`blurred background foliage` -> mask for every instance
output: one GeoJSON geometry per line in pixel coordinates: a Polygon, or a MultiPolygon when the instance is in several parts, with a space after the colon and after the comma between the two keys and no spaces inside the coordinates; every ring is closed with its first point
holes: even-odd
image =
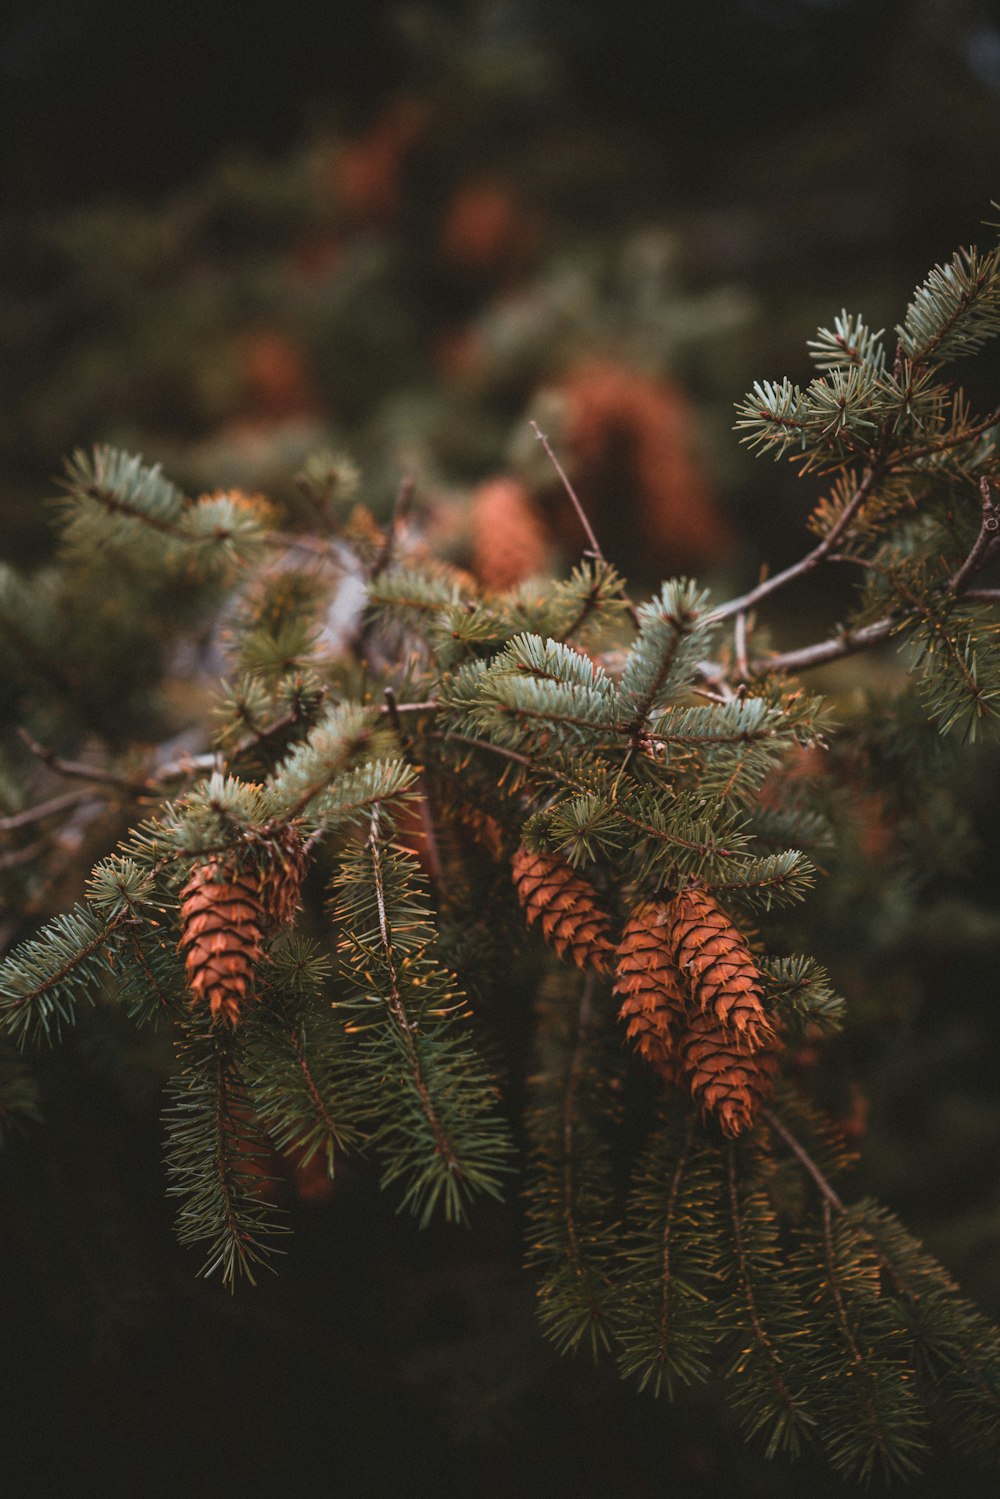
{"type": "MultiPolygon", "coordinates": [[[[345,452],[362,470],[365,496],[384,515],[404,471],[416,478],[418,519],[430,544],[496,587],[576,558],[580,538],[526,423],[536,417],[565,456],[609,555],[641,589],[682,570],[728,590],[796,557],[808,543],[802,520],[821,483],[748,457],[731,432],[733,402],[758,378],[807,373],[806,338],[843,306],[891,328],[927,267],[976,235],[1000,189],[1000,6],[963,0],[718,0],[712,4],[514,0],[278,7],[10,0],[0,19],[0,504],[6,557],[33,565],[50,547],[47,506],[62,453],[103,440],[141,452],[194,492],[233,485],[269,493],[293,527],[310,521],[295,474],[345,452]]],[[[46,1065],[41,1155],[15,1140],[0,1171],[5,1314],[3,1467],[15,1493],[277,1493],[688,1496],[838,1494],[839,1480],[748,1453],[707,1396],[668,1410],[545,1348],[536,1331],[516,1220],[481,1208],[471,1234],[398,1221],[363,1168],[346,1166],[333,1189],[300,1175],[280,1188],[300,1230],[281,1279],[231,1300],[199,1282],[172,1240],[159,1167],[159,1056],[118,1058],[106,1024],[46,1065]]],[[[851,875],[807,904],[808,947],[830,966],[854,1013],[849,1036],[795,1064],[864,1149],[857,1184],[895,1207],[987,1310],[1000,1311],[1000,1102],[995,1084],[1000,906],[994,857],[974,833],[1000,823],[996,751],[969,753],[948,805],[911,808],[889,735],[872,790],[853,798],[842,836],[851,875]]],[[[832,568],[770,618],[793,645],[836,616],[842,582],[832,568]]],[[[885,662],[860,657],[816,677],[843,715],[889,681],[885,662]]],[[[942,1461],[913,1492],[986,1494],[994,1483],[942,1461]]],[[[994,405],[1000,365],[988,350],[974,369],[973,402],[994,405]]],[[[856,768],[846,747],[836,773],[848,800],[856,768]]]]}

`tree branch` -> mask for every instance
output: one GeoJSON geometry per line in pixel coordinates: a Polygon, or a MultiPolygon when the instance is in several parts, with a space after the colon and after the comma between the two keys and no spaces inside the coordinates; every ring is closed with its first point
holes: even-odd
{"type": "Polygon", "coordinates": [[[750,675],[762,675],[772,672],[795,672],[812,668],[863,650],[887,638],[899,621],[895,616],[888,616],[855,631],[846,630],[838,636],[803,648],[751,661],[749,667],[750,675]]]}
{"type": "Polygon", "coordinates": [[[982,499],[982,516],[979,532],[968,555],[949,581],[949,588],[956,593],[961,592],[965,584],[984,563],[997,542],[1000,531],[1000,511],[994,501],[988,479],[983,475],[980,480],[980,491],[982,499]]]}
{"type": "Polygon", "coordinates": [[[839,1211],[844,1211],[844,1203],[821,1170],[802,1144],[773,1112],[767,1108],[762,1108],[759,1115],[783,1141],[806,1170],[818,1188],[825,1202],[839,1211]]]}
{"type": "Polygon", "coordinates": [[[864,475],[838,519],[820,543],[796,563],[760,583],[748,592],[717,607],[707,616],[707,620],[716,622],[747,611],[763,599],[814,569],[831,552],[870,494],[876,479],[881,474],[881,464],[873,462],[864,475]]]}
{"type": "Polygon", "coordinates": [[[64,793],[0,819],[0,834],[11,832],[71,808],[79,804],[96,798],[98,794],[93,790],[81,788],[77,790],[64,793]]]}

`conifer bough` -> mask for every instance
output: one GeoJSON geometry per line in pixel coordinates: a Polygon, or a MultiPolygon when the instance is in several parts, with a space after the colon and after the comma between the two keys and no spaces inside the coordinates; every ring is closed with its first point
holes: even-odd
{"type": "Polygon", "coordinates": [[[510,1006],[533,1009],[527,1259],[538,1278],[540,1322],[558,1346],[608,1353],[640,1388],[668,1394],[718,1375],[741,1426],[772,1453],[818,1442],[838,1471],[860,1478],[910,1476],[942,1432],[964,1453],[995,1467],[1000,1446],[1000,1345],[996,1331],[885,1208],[839,1195],[847,1154],[835,1131],[780,1071],[794,1043],[841,1027],[845,1009],[814,959],[785,952],[777,909],[803,900],[816,876],[813,851],[836,882],[858,840],[845,799],[823,791],[836,772],[858,802],[865,768],[902,754],[909,774],[890,780],[897,827],[946,784],[960,747],[998,714],[995,412],[972,413],[949,368],[1000,330],[1000,251],[962,251],[927,276],[890,342],[845,312],[810,345],[819,371],[809,385],[762,381],[738,408],[744,441],[830,478],[809,522],[818,540],[799,562],[724,603],[681,578],[636,607],[590,530],[586,557],[563,582],[478,593],[466,576],[408,551],[404,532],[356,508],[334,537],[278,533],[266,504],[232,492],[192,500],[141,460],[104,448],[70,463],[55,564],[32,577],[0,568],[0,677],[18,728],[3,758],[2,866],[13,947],[0,969],[0,1124],[33,1128],[41,1107],[25,1050],[118,1003],[135,1027],[168,1027],[177,1063],[165,1085],[167,1162],[180,1233],[229,1284],[268,1262],[284,1223],[260,1191],[268,1151],[334,1166],[344,1151],[364,1154],[417,1217],[464,1218],[476,1197],[516,1191],[505,1082],[484,1059],[510,1006]],[[892,704],[851,718],[836,736],[794,674],[888,641],[906,657],[892,704]],[[816,567],[848,565],[861,581],[851,611],[817,641],[773,647],[761,632],[770,597],[816,567]],[[211,736],[174,742],[167,693],[194,643],[228,671],[211,736]],[[65,880],[66,823],[102,853],[79,905],[30,931],[65,880]],[[364,617],[343,629],[336,593],[346,568],[366,583],[364,617]],[[135,829],[116,844],[127,806],[135,829]]]}

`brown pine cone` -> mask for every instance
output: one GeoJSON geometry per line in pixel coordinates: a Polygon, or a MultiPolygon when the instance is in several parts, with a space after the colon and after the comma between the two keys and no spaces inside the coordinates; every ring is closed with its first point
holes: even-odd
{"type": "Polygon", "coordinates": [[[544,572],[549,559],[551,545],[542,520],[525,485],[514,478],[498,477],[479,486],[472,496],[471,520],[472,530],[472,569],[487,590],[499,592],[515,587],[529,577],[544,572]]]}
{"type": "Polygon", "coordinates": [[[196,997],[208,996],[212,1015],[220,1015],[235,1026],[242,1002],[252,995],[255,971],[263,955],[262,938],[266,920],[261,900],[259,876],[228,861],[213,859],[195,867],[180,894],[182,935],[178,946],[183,952],[189,985],[196,997]]]}
{"type": "Polygon", "coordinates": [[[264,915],[266,933],[275,932],[292,923],[298,906],[302,885],[308,866],[308,860],[297,830],[286,826],[278,829],[268,840],[269,859],[259,880],[259,893],[264,915]]]}
{"type": "Polygon", "coordinates": [[[539,920],[545,938],[556,950],[560,957],[568,958],[581,968],[592,967],[604,972],[609,971],[614,952],[608,916],[599,908],[597,894],[588,881],[555,855],[547,853],[534,853],[523,847],[512,858],[512,869],[518,897],[530,924],[539,920]]]}
{"type": "Polygon", "coordinates": [[[773,1032],[762,1005],[762,978],[743,935],[707,892],[694,888],[681,891],[671,903],[671,917],[676,961],[689,982],[696,1003],[705,1014],[738,1038],[746,1051],[764,1045],[773,1032]]]}
{"type": "Polygon", "coordinates": [[[627,1022],[627,1035],[641,1055],[658,1069],[668,1082],[679,1081],[677,1038],[686,1025],[691,1002],[689,989],[674,958],[670,905],[660,901],[646,901],[637,906],[630,915],[617,949],[615,993],[623,996],[619,1018],[627,1022]]]}
{"type": "Polygon", "coordinates": [[[710,1014],[696,1013],[680,1043],[680,1053],[687,1082],[693,1096],[701,1105],[704,1115],[715,1117],[726,1137],[734,1138],[753,1125],[758,1109],[771,1095],[778,1066],[777,1056],[779,1044],[772,1031],[769,1042],[751,1053],[742,1047],[729,1028],[719,1024],[710,1014]]]}

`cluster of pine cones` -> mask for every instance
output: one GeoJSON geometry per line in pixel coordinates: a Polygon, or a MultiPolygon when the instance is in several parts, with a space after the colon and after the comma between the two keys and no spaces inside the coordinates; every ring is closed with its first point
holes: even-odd
{"type": "Polygon", "coordinates": [[[614,992],[622,998],[620,1015],[637,1050],[670,1084],[687,1090],[730,1139],[750,1128],[761,1105],[772,1092],[780,1040],[762,1005],[762,978],[743,935],[707,892],[690,886],[669,900],[646,900],[633,908],[617,946],[612,941],[610,921],[590,883],[555,855],[520,849],[513,859],[513,873],[518,895],[529,922],[538,922],[545,938],[562,958],[615,975],[614,992]]]}
{"type": "MultiPolygon", "coordinates": [[[[520,849],[513,858],[513,873],[518,895],[529,922],[538,922],[545,938],[565,960],[615,975],[614,992],[621,997],[620,1015],[637,1050],[669,1084],[686,1089],[731,1139],[749,1128],[773,1086],[780,1040],[763,1007],[761,974],[740,931],[706,891],[690,886],[668,900],[644,900],[632,910],[616,947],[610,922],[589,882],[555,855],[520,849]]],[[[212,1015],[235,1026],[243,1005],[254,996],[254,980],[268,938],[293,920],[306,868],[306,855],[294,829],[276,829],[242,862],[232,853],[196,863],[180,895],[181,940],[189,986],[196,999],[207,999],[212,1015]]]]}

